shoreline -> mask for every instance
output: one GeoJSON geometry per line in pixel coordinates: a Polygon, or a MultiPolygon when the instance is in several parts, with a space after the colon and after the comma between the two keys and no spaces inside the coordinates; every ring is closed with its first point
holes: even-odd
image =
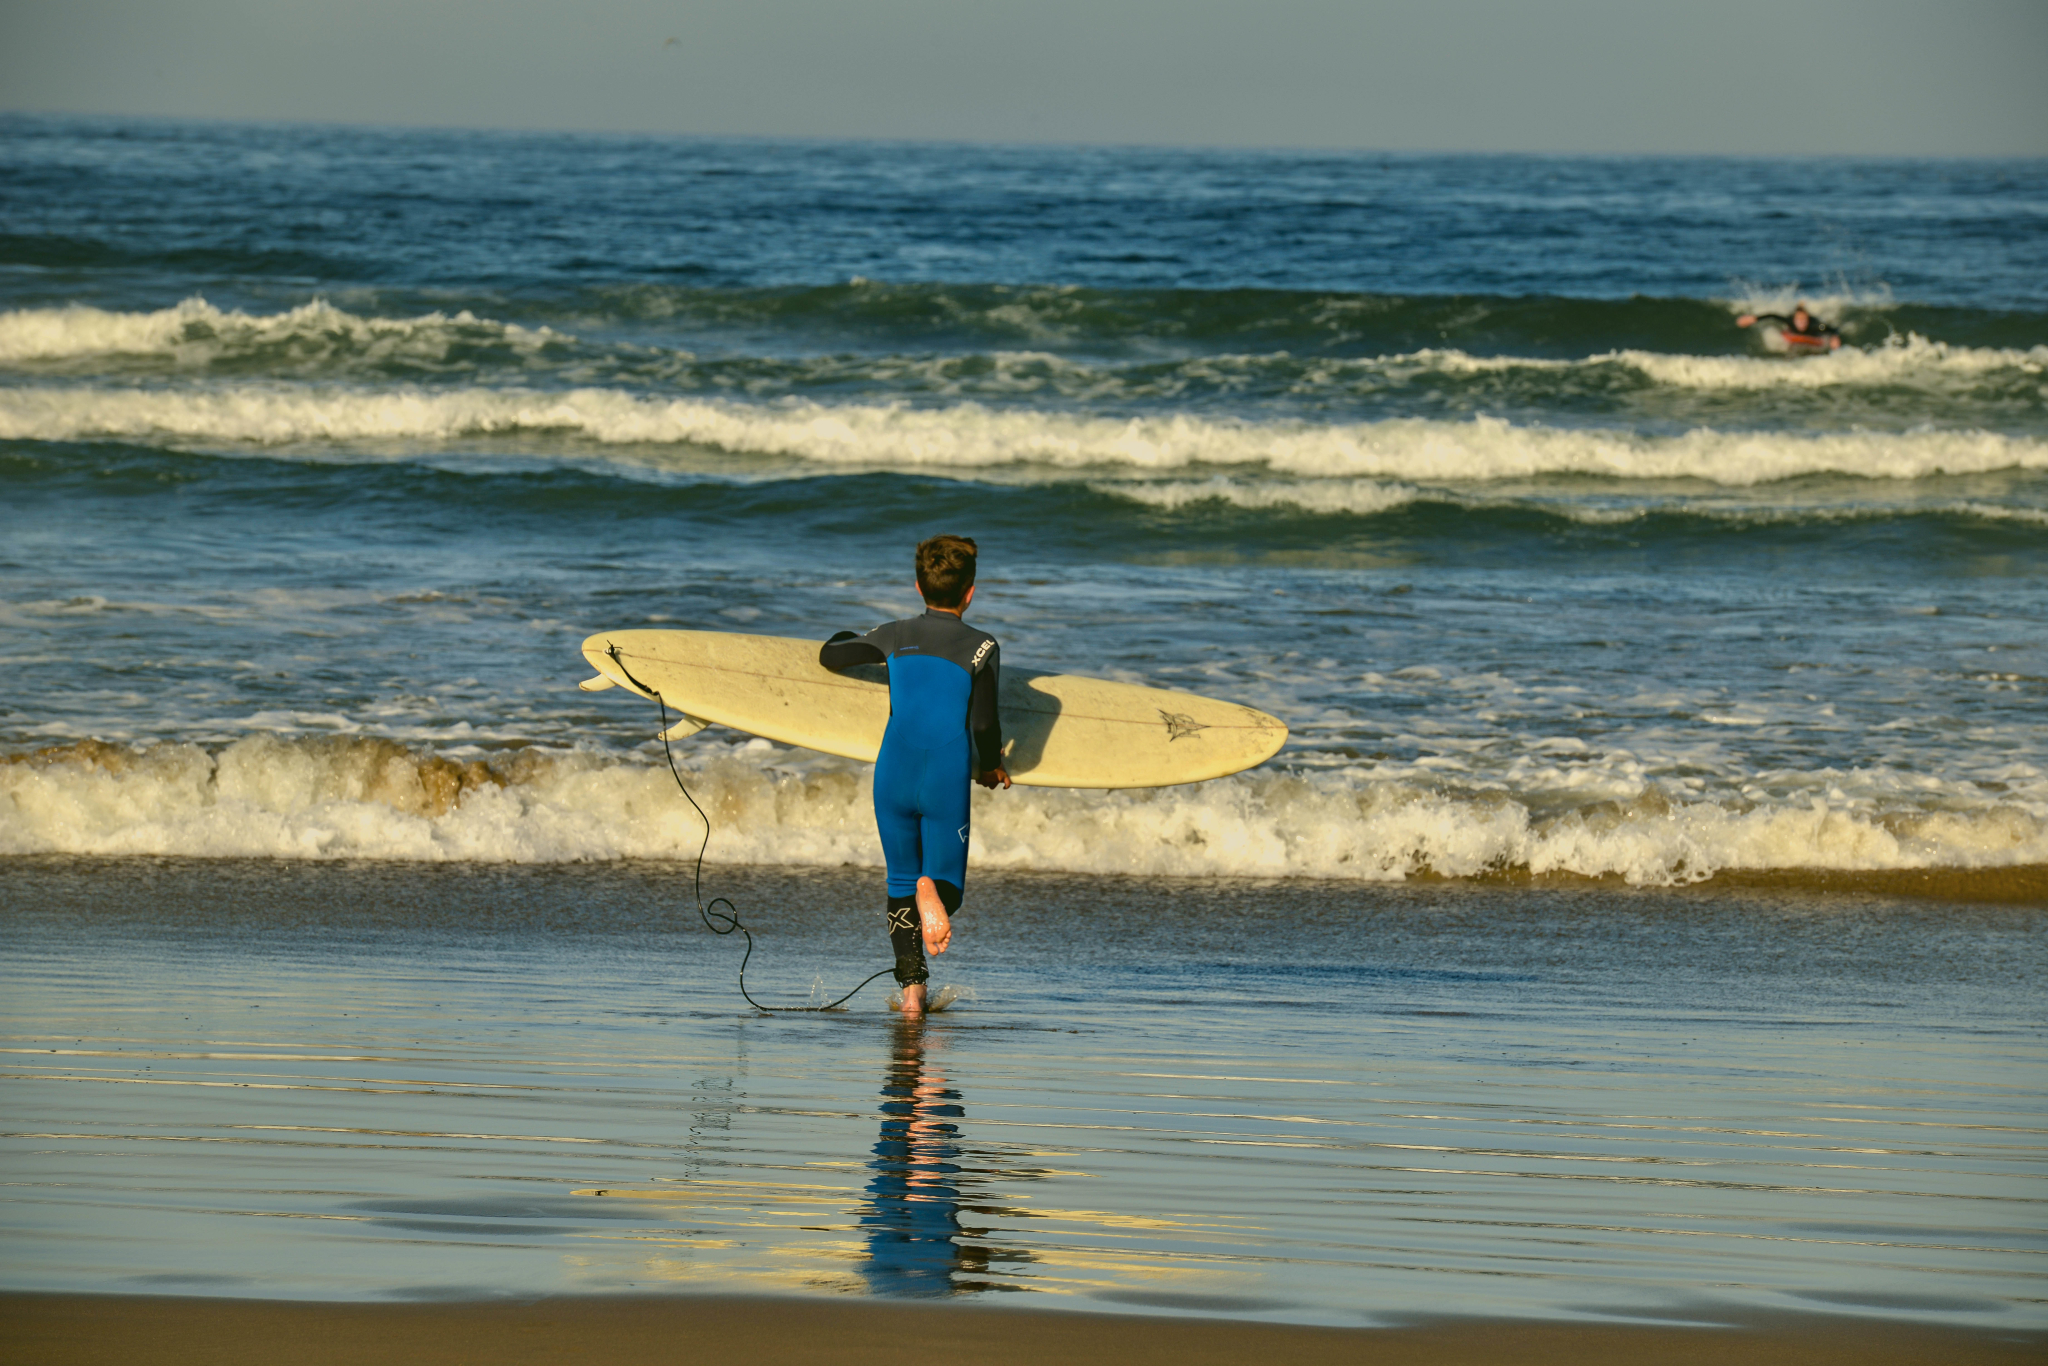
{"type": "MultiPolygon", "coordinates": [[[[1491,799],[1463,788],[1418,789],[1396,774],[1290,772],[1268,764],[1215,784],[1096,792],[1038,788],[994,804],[977,800],[974,864],[982,873],[1054,871],[1089,877],[1332,883],[1449,882],[1650,887],[1806,887],[1883,895],[2048,904],[2048,831],[2036,800],[1943,813],[1887,799],[1820,815],[1781,796],[1753,802],[1707,791],[1682,803],[1655,796],[1569,807],[1510,784],[1491,799]],[[1089,840],[1081,832],[1099,828],[1117,839],[1089,840]]],[[[694,862],[704,831],[665,774],[624,749],[584,749],[593,732],[566,749],[545,743],[448,752],[376,734],[281,737],[257,732],[222,746],[164,741],[142,746],[88,740],[0,757],[0,843],[10,855],[444,863],[694,862]]],[[[724,732],[686,756],[696,797],[716,812],[710,854],[735,866],[880,867],[859,765],[724,732]]],[[[645,743],[638,729],[611,739],[645,743]]]]}
{"type": "Polygon", "coordinates": [[[1697,882],[1634,886],[1617,875],[1589,876],[1564,872],[1538,873],[1515,869],[1468,878],[1441,878],[1427,873],[1406,879],[1414,884],[1536,887],[1563,890],[1575,889],[1710,895],[1721,892],[1803,892],[1986,904],[2048,905],[2048,865],[2026,864],[1997,867],[1944,866],[1896,869],[1831,869],[1823,868],[1721,869],[1697,882]]]}
{"type": "Polygon", "coordinates": [[[1969,1329],[1823,1314],[1730,1316],[1710,1309],[1681,1324],[1444,1319],[1393,1327],[1332,1328],[1223,1319],[819,1299],[673,1296],[579,1297],[443,1303],[346,1303],[0,1291],[0,1362],[44,1366],[104,1366],[146,1359],[160,1366],[228,1366],[289,1360],[297,1366],[392,1361],[424,1366],[488,1360],[503,1366],[634,1365],[714,1358],[764,1362],[828,1360],[853,1366],[897,1366],[908,1343],[923,1354],[1000,1366],[1057,1360],[1196,1366],[1280,1359],[1302,1366],[1368,1361],[1393,1366],[1465,1366],[1472,1362],[1633,1366],[1637,1363],[1795,1363],[1799,1366],[1899,1366],[1936,1360],[1955,1366],[2039,1360],[2048,1331],[1969,1329]]]}
{"type": "MultiPolygon", "coordinates": [[[[1522,866],[1465,877],[1444,876],[1425,870],[1397,880],[1086,872],[995,867],[975,870],[983,881],[1079,881],[1115,885],[1195,885],[1228,888],[1279,887],[1398,895],[1402,889],[1480,893],[1508,889],[1710,898],[1721,894],[1804,895],[1863,897],[1995,906],[2048,907],[2048,863],[1991,867],[1944,866],[1896,869],[1723,869],[1695,882],[1632,884],[1616,874],[1535,873],[1522,866]]],[[[112,868],[272,868],[282,871],[367,869],[412,871],[424,876],[468,872],[484,875],[565,875],[602,870],[674,872],[694,861],[632,857],[567,861],[431,860],[368,857],[290,858],[262,855],[129,854],[33,852],[0,854],[0,879],[12,870],[102,865],[112,868]]],[[[879,866],[707,861],[705,870],[729,875],[880,876],[879,866]]]]}

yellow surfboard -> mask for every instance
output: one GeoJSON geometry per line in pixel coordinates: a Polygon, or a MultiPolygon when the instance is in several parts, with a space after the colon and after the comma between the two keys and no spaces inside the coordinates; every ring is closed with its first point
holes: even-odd
{"type": "MultiPolygon", "coordinates": [[[[1005,666],[1001,669],[999,699],[1007,772],[1020,785],[1077,788],[1147,788],[1199,782],[1257,766],[1277,752],[1289,734],[1281,720],[1250,707],[1199,695],[1005,666]]],[[[874,664],[835,674],[818,664],[819,641],[732,633],[643,629],[601,632],[583,642],[582,653],[599,674],[581,686],[593,691],[619,685],[650,699],[656,695],[682,717],[667,733],[672,740],[715,723],[783,743],[868,762],[875,760],[890,712],[885,667],[874,664]]]]}

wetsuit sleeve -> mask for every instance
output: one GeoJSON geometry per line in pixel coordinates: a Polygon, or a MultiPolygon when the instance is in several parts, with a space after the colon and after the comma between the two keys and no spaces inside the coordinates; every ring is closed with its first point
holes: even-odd
{"type": "Polygon", "coordinates": [[[887,624],[861,637],[850,631],[840,631],[833,636],[820,648],[819,661],[823,667],[836,670],[863,664],[886,663],[888,657],[882,642],[878,640],[889,628],[887,624]]]}
{"type": "Polygon", "coordinates": [[[976,773],[987,773],[1001,766],[1003,741],[998,710],[999,675],[999,647],[991,639],[988,655],[974,674],[968,712],[968,725],[975,751],[976,773]]]}

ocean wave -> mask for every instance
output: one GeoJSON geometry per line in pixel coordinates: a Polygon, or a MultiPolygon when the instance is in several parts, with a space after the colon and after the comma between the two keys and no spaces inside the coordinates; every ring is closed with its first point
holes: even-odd
{"type": "Polygon", "coordinates": [[[894,281],[855,277],[842,284],[726,289],[649,282],[593,287],[551,306],[564,325],[594,330],[639,323],[728,335],[793,334],[945,349],[1036,349],[1146,356],[1190,350],[1367,354],[1405,352],[1435,345],[1587,352],[1611,349],[1619,336],[1641,345],[1687,350],[1735,338],[1728,307],[1716,301],[1685,299],[1588,299],[1558,296],[1429,295],[1256,288],[1109,288],[1080,285],[894,281]]]}
{"type": "Polygon", "coordinates": [[[654,283],[596,287],[555,307],[566,325],[596,329],[627,323],[652,323],[725,333],[792,332],[916,344],[1154,354],[1164,349],[1361,355],[1407,353],[1434,347],[1564,357],[1636,348],[1665,353],[1709,353],[1747,348],[1752,339],[1732,324],[1742,312],[1786,312],[1800,298],[1841,326],[1852,344],[1879,341],[1897,331],[1917,330],[1970,346],[2034,345],[2045,334],[2040,313],[1925,305],[1895,300],[1888,289],[1830,285],[1814,291],[1737,282],[1726,299],[1673,297],[1586,298],[1559,295],[1413,294],[1247,288],[1212,289],[900,282],[856,278],[840,285],[720,290],[654,283]]]}
{"type": "Polygon", "coordinates": [[[1498,373],[1524,370],[1562,374],[1624,368],[1660,385],[1693,390],[1751,391],[1776,389],[1887,388],[1903,387],[1966,392],[1990,379],[2026,384],[2036,398],[2048,376],[2048,345],[2028,348],[1975,348],[1933,341],[1916,334],[1894,335],[1874,345],[1797,358],[1658,353],[1639,350],[1611,351],[1574,361],[1506,356],[1480,357],[1457,351],[1426,351],[1382,361],[1389,371],[1404,365],[1417,371],[1449,374],[1498,373]]]}
{"type": "Polygon", "coordinates": [[[1964,497],[1874,501],[1835,487],[1832,501],[1815,496],[1733,502],[1666,488],[1591,503],[1535,488],[1477,492],[1375,479],[1242,479],[1217,474],[1206,479],[1162,479],[1092,482],[1090,488],[1101,495],[1171,512],[1209,505],[1259,512],[1299,512],[1314,516],[1371,516],[1434,502],[1469,514],[1534,513],[1588,526],[1621,525],[1660,516],[1711,525],[1768,526],[1893,521],[1905,516],[2048,526],[2048,508],[2002,505],[1964,497]]]}
{"type": "Polygon", "coordinates": [[[1740,279],[1731,282],[1731,295],[1726,304],[1731,314],[1790,313],[1794,307],[1802,303],[1821,318],[1837,318],[1861,314],[1882,314],[1895,310],[1898,304],[1890,287],[1882,284],[1856,285],[1840,277],[1811,286],[1803,286],[1798,282],[1772,284],[1740,279]]]}
{"type": "Polygon", "coordinates": [[[169,308],[146,312],[122,312],[82,306],[0,312],[0,363],[16,364],[109,357],[153,357],[180,369],[202,369],[225,360],[266,362],[273,368],[320,369],[345,361],[357,366],[396,361],[420,368],[447,364],[457,348],[489,348],[516,356],[529,356],[548,346],[570,340],[546,327],[530,329],[461,312],[396,318],[356,315],[318,299],[281,313],[262,315],[222,310],[195,296],[169,308]]]}
{"type": "MultiPolygon", "coordinates": [[[[1657,791],[1546,814],[1508,792],[1466,792],[1364,769],[1311,772],[1266,769],[1192,787],[1106,793],[1027,789],[975,796],[974,857],[978,866],[1114,874],[1293,877],[1388,881],[1423,875],[1473,877],[1515,872],[1616,876],[1641,886],[1691,882],[1725,870],[1999,868],[2048,863],[2048,818],[2021,805],[1842,807],[1819,799],[1725,802],[1677,799],[1657,791]]],[[[215,749],[169,742],[144,749],[85,742],[0,764],[0,853],[541,862],[694,857],[704,830],[663,769],[636,756],[530,749],[492,757],[448,758],[375,737],[282,738],[261,734],[215,749]]],[[[755,741],[693,746],[682,757],[696,796],[717,823],[710,856],[729,863],[875,866],[868,768],[755,741]]]]}
{"type": "MultiPolygon", "coordinates": [[[[391,318],[351,313],[319,299],[269,316],[222,310],[195,296],[170,309],[121,313],[83,306],[0,312],[0,364],[86,371],[95,362],[146,372],[385,379],[539,375],[640,390],[727,390],[760,398],[827,388],[1000,400],[1041,394],[1072,402],[1213,399],[1320,401],[1381,397],[1391,390],[1479,380],[1514,383],[1508,397],[1532,401],[1615,397],[1617,380],[1686,392],[1808,391],[1907,388],[1939,397],[2040,405],[2048,395],[2048,347],[1973,347],[1900,333],[1824,355],[1794,359],[1625,348],[1568,357],[1487,353],[1439,346],[1362,356],[1300,355],[1285,349],[1122,359],[1076,357],[1041,348],[921,352],[832,351],[808,355],[724,355],[708,358],[659,342],[588,343],[547,326],[527,327],[463,311],[391,318]]],[[[1486,398],[1489,390],[1456,396],[1456,402],[1486,398]]]]}
{"type": "Polygon", "coordinates": [[[692,446],[741,455],[775,456],[841,468],[970,471],[1012,467],[1149,472],[1246,465],[1294,476],[1476,481],[1572,474],[1624,479],[1689,479],[1741,487],[1819,473],[1890,479],[2048,467],[2048,441],[1985,431],[1788,433],[1694,430],[1670,437],[1607,429],[1521,425],[1484,415],[1463,421],[1408,419],[1342,424],[1172,416],[1120,419],[1061,412],[999,410],[974,403],[924,409],[898,403],[829,405],[796,399],[756,405],[724,400],[654,399],[614,390],[372,389],[256,384],[191,390],[94,386],[0,389],[0,438],[48,441],[113,438],[281,448],[400,442],[410,446],[523,433],[551,433],[605,446],[692,446]]]}
{"type": "Polygon", "coordinates": [[[1158,480],[1092,484],[1097,493],[1171,511],[1212,502],[1254,511],[1289,509],[1324,515],[1369,516],[1401,508],[1432,496],[1414,485],[1371,480],[1237,481],[1221,475],[1203,480],[1158,480]]]}

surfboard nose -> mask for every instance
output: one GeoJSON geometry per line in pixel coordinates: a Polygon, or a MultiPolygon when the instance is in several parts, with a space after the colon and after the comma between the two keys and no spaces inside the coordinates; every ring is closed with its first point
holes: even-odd
{"type": "Polygon", "coordinates": [[[622,687],[640,696],[652,699],[652,694],[636,685],[626,670],[610,653],[611,641],[608,636],[592,636],[583,642],[581,651],[588,664],[598,671],[596,677],[584,681],[578,685],[581,690],[592,692],[602,691],[614,687],[622,687]]]}

